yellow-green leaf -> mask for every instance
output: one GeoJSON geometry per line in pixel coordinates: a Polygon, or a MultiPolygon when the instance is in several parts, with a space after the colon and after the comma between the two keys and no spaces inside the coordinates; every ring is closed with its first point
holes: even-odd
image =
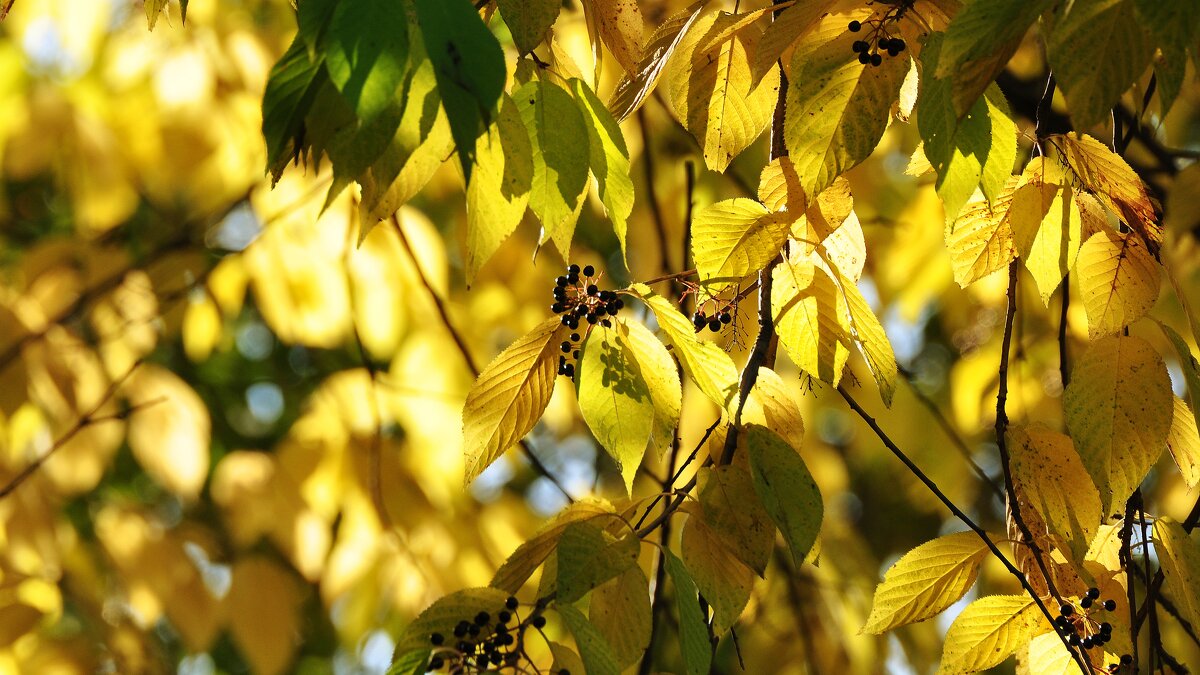
{"type": "Polygon", "coordinates": [[[1166,517],[1160,517],[1155,520],[1153,528],[1154,545],[1171,597],[1176,603],[1185,617],[1194,625],[1200,624],[1200,541],[1195,534],[1190,534],[1178,523],[1166,517]]]}
{"type": "Polygon", "coordinates": [[[582,416],[599,443],[619,465],[628,491],[632,491],[632,483],[654,429],[656,412],[647,381],[628,337],[628,328],[619,321],[610,328],[595,326],[586,340],[578,364],[577,395],[582,416]]]}
{"type": "Polygon", "coordinates": [[[648,591],[649,583],[643,571],[635,564],[616,578],[598,587],[592,592],[588,613],[591,622],[609,645],[619,666],[627,667],[638,661],[649,645],[652,625],[652,609],[648,591]]]}
{"type": "Polygon", "coordinates": [[[752,82],[757,83],[785,56],[785,52],[799,39],[815,27],[818,21],[828,10],[836,0],[801,0],[774,18],[763,34],[754,53],[752,68],[752,82]]]}
{"type": "Polygon", "coordinates": [[[475,168],[467,189],[467,235],[466,272],[468,283],[473,280],[478,271],[519,224],[529,202],[534,172],[531,143],[517,107],[507,95],[502,95],[498,113],[488,128],[487,134],[476,143],[475,168]]]}
{"type": "Polygon", "coordinates": [[[513,40],[521,54],[526,54],[541,44],[550,28],[554,23],[562,6],[561,0],[496,0],[501,17],[509,28],[513,40]]]}
{"type": "MultiPolygon", "coordinates": [[[[149,30],[153,30],[159,17],[168,4],[168,0],[146,0],[144,3],[144,9],[147,19],[149,30]]],[[[7,4],[4,13],[7,14],[7,4]]],[[[0,14],[1,19],[4,14],[0,14]]]]}
{"type": "Polygon", "coordinates": [[[1031,161],[1023,174],[1021,184],[1014,193],[1010,210],[1010,223],[1018,253],[1033,277],[1043,303],[1048,306],[1049,299],[1070,268],[1075,265],[1082,238],[1082,217],[1072,189],[1057,166],[1039,157],[1031,161]]]}
{"type": "Polygon", "coordinates": [[[1017,675],[1068,675],[1079,672],[1078,666],[1074,660],[1070,651],[1064,648],[1061,640],[1055,632],[1049,632],[1035,637],[1030,641],[1027,650],[1023,653],[1018,653],[1017,675]]]}
{"type": "Polygon", "coordinates": [[[1103,519],[1102,505],[1099,493],[1077,453],[1070,437],[1040,426],[1025,427],[1009,427],[1008,439],[1013,486],[1023,512],[1031,507],[1045,524],[1050,534],[1058,538],[1058,543],[1066,545],[1076,563],[1081,562],[1103,519]]]}
{"type": "Polygon", "coordinates": [[[821,494],[807,467],[796,450],[772,430],[758,425],[746,425],[749,461],[755,489],[766,511],[778,527],[787,542],[796,566],[802,565],[816,541],[823,516],[823,504],[821,494]]]}
{"type": "Polygon", "coordinates": [[[468,394],[463,411],[466,464],[465,483],[469,484],[505,451],[518,442],[531,430],[549,403],[553,389],[559,344],[565,329],[556,317],[544,322],[508,347],[483,370],[468,394]]]}
{"type": "Polygon", "coordinates": [[[556,590],[558,599],[565,602],[575,602],[598,586],[618,576],[636,564],[640,546],[640,539],[631,533],[619,539],[606,535],[600,527],[588,521],[577,521],[567,525],[558,541],[557,550],[556,590]]]}
{"type": "Polygon", "coordinates": [[[772,369],[764,367],[758,369],[758,377],[743,410],[742,420],[746,423],[761,424],[773,430],[786,440],[795,450],[800,451],[803,444],[805,429],[803,419],[796,401],[781,377],[772,369]]]}
{"type": "Polygon", "coordinates": [[[467,617],[472,617],[480,611],[486,611],[493,616],[505,608],[505,602],[510,593],[490,587],[464,589],[445,596],[439,599],[418,615],[416,619],[407,625],[397,640],[393,658],[398,659],[403,655],[428,648],[431,634],[437,632],[447,636],[451,636],[457,623],[467,617]]]}
{"type": "Polygon", "coordinates": [[[956,618],[946,635],[939,675],[952,675],[982,671],[1000,664],[1035,636],[1049,627],[1032,598],[1026,595],[996,595],[981,598],[973,602],[956,618]]]}
{"type": "Polygon", "coordinates": [[[1070,109],[1072,120],[1077,128],[1086,129],[1107,119],[1121,96],[1148,67],[1154,52],[1154,44],[1134,16],[1134,0],[1077,0],[1062,4],[1047,38],[1047,58],[1070,109]]]}
{"type": "Polygon", "coordinates": [[[751,144],[769,125],[778,95],[779,73],[773,70],[756,85],[752,84],[748,54],[754,52],[758,29],[748,29],[712,44],[714,38],[739,21],[736,15],[720,13],[699,20],[678,47],[665,75],[665,92],[675,114],[698,142],[707,167],[714,171],[723,172],[731,161],[751,144]]]}
{"type": "Polygon", "coordinates": [[[798,217],[808,209],[808,198],[800,184],[800,178],[795,166],[789,156],[785,155],[774,159],[765,166],[761,172],[757,194],[762,204],[770,211],[787,211],[798,217]]]}
{"type": "Polygon", "coordinates": [[[600,37],[621,66],[628,72],[635,72],[642,57],[644,25],[642,15],[636,0],[586,0],[591,4],[600,37]]]}
{"type": "Polygon", "coordinates": [[[809,196],[817,195],[838,176],[867,158],[875,148],[888,124],[890,113],[908,69],[908,58],[887,58],[880,67],[860,64],[852,55],[851,44],[860,37],[846,30],[846,22],[842,15],[833,15],[823,20],[808,38],[798,45],[792,57],[786,106],[785,137],[787,148],[801,178],[801,186],[809,196]]]}
{"type": "Polygon", "coordinates": [[[623,259],[627,256],[626,245],[627,222],[634,206],[634,188],[631,176],[629,153],[622,132],[610,113],[587,85],[581,79],[573,79],[571,83],[578,103],[583,112],[589,137],[590,170],[597,183],[598,193],[619,242],[623,259]]]}
{"type": "Polygon", "coordinates": [[[541,527],[537,533],[521,544],[499,568],[490,582],[490,586],[511,593],[517,593],[532,574],[553,553],[562,534],[570,524],[602,518],[608,519],[616,517],[610,504],[602,500],[592,499],[581,499],[570,505],[541,527]]]}
{"type": "Polygon", "coordinates": [[[657,84],[673,52],[700,16],[708,0],[697,0],[692,5],[670,17],[656,29],[646,44],[643,54],[635,69],[622,75],[607,105],[617,122],[625,120],[641,106],[657,84]]]}
{"type": "Polygon", "coordinates": [[[774,530],[770,518],[756,492],[753,478],[747,469],[738,465],[726,465],[701,470],[699,499],[703,520],[712,534],[718,537],[738,559],[761,576],[765,571],[775,541],[774,530]]]}
{"type": "Polygon", "coordinates": [[[620,667],[611,647],[597,629],[580,610],[569,604],[561,603],[555,605],[556,610],[574,637],[587,675],[620,675],[620,667]]]}
{"type": "Polygon", "coordinates": [[[679,420],[682,401],[682,389],[675,363],[670,354],[659,339],[639,322],[630,321],[623,325],[628,329],[627,344],[647,384],[654,409],[653,425],[650,442],[660,457],[671,447],[679,420]]]}
{"type": "Polygon", "coordinates": [[[722,634],[737,621],[749,600],[755,577],[754,572],[737,558],[723,541],[700,519],[693,515],[684,524],[681,537],[681,556],[700,592],[713,611],[713,628],[715,633],[722,634]]]}
{"type": "Polygon", "coordinates": [[[835,386],[839,383],[850,349],[851,339],[843,325],[843,318],[849,314],[845,298],[831,278],[808,258],[794,255],[773,270],[772,311],[779,339],[793,362],[805,372],[835,386]]]}
{"type": "Polygon", "coordinates": [[[514,92],[513,97],[529,135],[532,147],[533,173],[528,206],[543,225],[542,241],[551,238],[564,259],[570,259],[570,246],[576,222],[586,191],[590,160],[588,127],[572,95],[547,77],[540,77],[514,92]]]}
{"type": "Polygon", "coordinates": [[[700,606],[698,590],[687,569],[681,560],[668,550],[664,549],[665,564],[674,583],[679,619],[680,641],[687,675],[707,675],[710,671],[712,655],[708,634],[706,618],[700,606]]]}
{"type": "Polygon", "coordinates": [[[1194,414],[1188,403],[1181,398],[1175,397],[1171,426],[1167,438],[1167,445],[1189,490],[1200,483],[1200,436],[1194,414]]]}
{"type": "Polygon", "coordinates": [[[898,369],[893,349],[881,323],[857,287],[856,283],[831,264],[830,268],[845,299],[850,328],[872,372],[885,405],[890,407],[893,397],[898,369]]]}
{"type": "Polygon", "coordinates": [[[1161,454],[1169,431],[1173,406],[1170,380],[1163,360],[1150,344],[1138,337],[1113,336],[1094,341],[1073,368],[1070,382],[1064,393],[1064,410],[1068,428],[1085,467],[1100,491],[1107,515],[1120,508],[1137,487],[1161,454]]]}
{"type": "Polygon", "coordinates": [[[738,393],[738,371],[729,355],[714,343],[702,341],[697,337],[693,326],[669,300],[653,293],[649,287],[639,284],[632,288],[653,311],[660,327],[674,348],[674,352],[689,376],[706,396],[721,408],[727,408],[738,393]]]}
{"type": "Polygon", "coordinates": [[[699,277],[715,290],[733,283],[765,267],[779,252],[789,233],[793,219],[787,213],[773,212],[754,199],[736,198],[717,202],[699,210],[695,215],[693,224],[692,253],[699,277]]]}
{"type": "Polygon", "coordinates": [[[986,544],[973,532],[959,532],[934,539],[911,550],[890,567],[875,592],[871,612],[862,630],[866,633],[879,634],[897,627],[926,620],[942,612],[965,595],[977,578],[981,562],[988,552],[986,544]]]}
{"type": "Polygon", "coordinates": [[[1089,334],[1092,339],[1117,333],[1147,313],[1157,300],[1160,288],[1159,267],[1140,239],[1132,234],[1122,235],[1108,228],[1092,235],[1080,248],[1076,264],[1080,290],[1088,319],[1089,334]]]}
{"type": "Polygon", "coordinates": [[[956,222],[947,227],[945,237],[956,282],[963,288],[995,272],[1005,268],[1017,256],[1012,229],[1009,220],[1009,213],[1018,181],[1017,177],[1012,177],[993,204],[982,198],[969,202],[956,222]]]}
{"type": "MultiPolygon", "coordinates": [[[[1189,346],[1179,333],[1165,324],[1158,322],[1160,327],[1174,347],[1179,357],[1181,367],[1187,387],[1190,404],[1190,410],[1193,415],[1192,428],[1200,428],[1200,364],[1191,353],[1189,346]]],[[[1200,468],[1195,468],[1200,461],[1200,455],[1186,450],[1188,446],[1186,427],[1175,428],[1182,423],[1173,418],[1171,434],[1182,434],[1175,439],[1178,449],[1172,445],[1171,450],[1189,486],[1193,487],[1200,479],[1200,468]],[[1190,466],[1185,470],[1186,460],[1180,461],[1182,456],[1191,457],[1190,466]]],[[[1176,415],[1179,411],[1178,403],[1176,404],[1176,415]]],[[[1168,444],[1172,441],[1169,435],[1168,444]]]]}

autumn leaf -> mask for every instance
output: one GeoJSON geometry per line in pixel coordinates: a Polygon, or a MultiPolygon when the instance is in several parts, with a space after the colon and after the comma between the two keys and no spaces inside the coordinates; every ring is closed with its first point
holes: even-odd
{"type": "Polygon", "coordinates": [[[672,16],[659,25],[646,43],[643,54],[635,69],[622,75],[607,105],[616,121],[621,122],[638,110],[657,85],[674,51],[686,36],[693,25],[700,17],[708,0],[697,0],[692,5],[672,16]]]}
{"type": "Polygon", "coordinates": [[[944,675],[982,671],[1000,664],[1037,634],[1050,628],[1032,598],[1027,596],[995,595],[981,598],[973,602],[956,618],[946,635],[941,664],[937,673],[944,675]]]}
{"type": "Polygon", "coordinates": [[[638,661],[649,645],[652,628],[652,608],[647,590],[649,583],[644,572],[636,565],[631,567],[614,579],[601,585],[592,592],[588,612],[589,620],[609,645],[619,666],[627,667],[638,661]]]}
{"type": "Polygon", "coordinates": [[[793,362],[805,372],[835,386],[839,383],[849,354],[850,336],[843,326],[843,318],[849,314],[845,298],[828,274],[805,257],[798,260],[794,256],[773,270],[772,310],[779,339],[793,362]]]}
{"type": "Polygon", "coordinates": [[[712,204],[698,211],[693,224],[692,255],[701,279],[709,282],[713,288],[721,288],[735,282],[764,267],[778,254],[790,231],[792,219],[788,214],[771,211],[754,199],[736,198],[712,204]]]}
{"type": "Polygon", "coordinates": [[[1005,268],[1016,256],[1016,248],[1009,214],[1018,182],[1017,177],[1011,177],[993,204],[984,199],[974,200],[968,204],[956,222],[946,228],[945,240],[950,254],[955,281],[963,288],[989,275],[1005,268]]]}
{"type": "Polygon", "coordinates": [[[1032,508],[1046,525],[1050,534],[1066,545],[1076,561],[1082,561],[1103,517],[1100,495],[1076,452],[1070,437],[1040,426],[1023,427],[1009,427],[1008,438],[1013,486],[1023,512],[1032,508]]]}
{"type": "Polygon", "coordinates": [[[1134,235],[1121,235],[1108,228],[1095,234],[1085,242],[1079,251],[1076,267],[1080,275],[1080,289],[1088,319],[1089,336],[1093,339],[1117,333],[1147,313],[1153,306],[1158,297],[1160,285],[1159,268],[1143,243],[1134,235]]]}
{"type": "Polygon", "coordinates": [[[687,675],[703,675],[709,672],[712,657],[705,617],[700,606],[697,588],[683,562],[671,552],[665,550],[665,560],[666,568],[674,584],[679,615],[679,628],[685,667],[687,675]]]}
{"type": "Polygon", "coordinates": [[[1183,614],[1194,626],[1200,619],[1200,540],[1186,530],[1178,523],[1166,517],[1159,517],[1154,521],[1153,532],[1154,544],[1171,597],[1178,603],[1183,614]]]}
{"type": "Polygon", "coordinates": [[[498,114],[479,143],[479,150],[475,157],[475,174],[467,186],[467,281],[472,280],[482,266],[517,227],[530,200],[534,173],[531,142],[518,109],[511,99],[504,95],[501,101],[498,114]]]}
{"type": "Polygon", "coordinates": [[[798,566],[804,562],[819,533],[824,511],[821,494],[807,467],[798,452],[771,430],[757,425],[747,425],[747,444],[751,470],[754,480],[754,487],[766,510],[787,541],[794,563],[798,566]]]}

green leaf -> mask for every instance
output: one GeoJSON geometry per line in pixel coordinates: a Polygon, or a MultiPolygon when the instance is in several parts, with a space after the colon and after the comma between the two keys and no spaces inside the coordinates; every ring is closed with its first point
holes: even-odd
{"type": "Polygon", "coordinates": [[[600,518],[617,518],[611,506],[605,501],[594,499],[582,499],[574,502],[541,527],[536,534],[520,545],[499,568],[489,585],[512,594],[517,593],[532,574],[554,552],[563,533],[569,525],[579,522],[588,522],[600,518]]]}
{"type": "Polygon", "coordinates": [[[550,642],[549,645],[554,658],[551,668],[551,673],[558,673],[565,669],[569,672],[573,673],[577,672],[582,673],[586,673],[585,666],[579,655],[573,650],[565,645],[555,642],[550,642]]]}
{"type": "Polygon", "coordinates": [[[262,105],[263,115],[263,132],[266,142],[268,171],[276,181],[288,162],[302,150],[298,145],[303,139],[305,118],[312,106],[318,91],[329,79],[322,61],[312,58],[302,40],[297,38],[272,69],[267,82],[262,105]]]}
{"type": "Polygon", "coordinates": [[[405,8],[394,0],[355,0],[340,3],[334,12],[327,34],[326,62],[330,79],[350,104],[362,124],[368,123],[396,101],[398,91],[403,83],[407,72],[408,28],[405,8]]]}
{"type": "Polygon", "coordinates": [[[513,41],[522,55],[533,51],[544,39],[557,18],[562,5],[561,0],[496,0],[501,17],[509,28],[513,41]]]}
{"type": "Polygon", "coordinates": [[[430,59],[434,65],[440,96],[449,121],[467,183],[471,183],[472,167],[475,163],[476,141],[482,130],[489,125],[504,88],[507,77],[502,49],[469,0],[415,0],[418,21],[430,59]]]}
{"type": "Polygon", "coordinates": [[[588,148],[589,134],[580,110],[571,94],[544,76],[522,86],[513,96],[532,143],[533,179],[528,207],[544,226],[542,240],[552,239],[564,260],[570,260],[570,246],[576,222],[586,193],[590,156],[588,148]]]}
{"type": "Polygon", "coordinates": [[[897,101],[901,85],[908,70],[908,58],[886,58],[880,67],[860,64],[854,57],[851,45],[861,37],[846,30],[846,23],[838,14],[825,19],[809,37],[796,46],[791,62],[784,134],[789,154],[800,176],[800,185],[811,199],[832,183],[835,178],[866,159],[876,147],[888,124],[893,104],[897,101]]]}
{"type": "Polygon", "coordinates": [[[385,675],[422,675],[427,672],[432,652],[430,648],[424,648],[401,655],[397,655],[395,659],[388,669],[385,675]]]}
{"type": "Polygon", "coordinates": [[[587,675],[620,675],[620,667],[610,645],[582,612],[571,605],[560,603],[555,606],[558,613],[575,638],[587,675]]]}
{"type": "Polygon", "coordinates": [[[631,492],[633,481],[654,429],[655,409],[649,388],[628,338],[628,328],[618,321],[611,329],[597,325],[586,338],[579,361],[576,384],[578,401],[583,418],[600,444],[617,462],[624,478],[627,491],[631,492]]]}
{"type": "Polygon", "coordinates": [[[699,603],[698,590],[683,562],[667,549],[663,550],[667,570],[674,583],[678,612],[682,651],[687,675],[707,675],[710,670],[712,655],[706,620],[699,603]]]}
{"type": "Polygon", "coordinates": [[[1036,635],[1050,629],[1038,607],[1028,595],[995,595],[981,598],[971,603],[955,620],[946,635],[939,675],[954,675],[977,672],[999,665],[1036,635]]]}
{"type": "Polygon", "coordinates": [[[1047,38],[1047,58],[1070,109],[1075,128],[1086,129],[1105,121],[1121,96],[1149,66],[1154,53],[1154,45],[1145,31],[1135,19],[1133,0],[1077,0],[1060,5],[1059,14],[1047,38]]]}
{"type": "MultiPolygon", "coordinates": [[[[713,628],[715,633],[722,634],[737,621],[748,602],[754,583],[755,573],[738,559],[722,539],[698,517],[691,515],[684,525],[681,537],[681,555],[683,563],[692,574],[697,587],[713,611],[713,628]]],[[[774,533],[772,528],[769,532],[773,544],[774,533]]]]}
{"type": "Polygon", "coordinates": [[[672,445],[679,420],[682,401],[682,390],[675,362],[661,341],[642,324],[635,321],[628,321],[624,325],[627,330],[626,342],[646,382],[654,409],[654,417],[650,443],[661,459],[672,445]]]}
{"type": "MultiPolygon", "coordinates": [[[[991,85],[960,122],[955,110],[953,99],[954,83],[948,79],[924,78],[921,83],[918,125],[924,144],[924,153],[938,175],[936,187],[945,207],[947,221],[952,222],[977,189],[981,188],[990,201],[995,201],[1012,173],[1017,151],[1017,129],[1006,101],[998,86],[991,85]]],[[[925,73],[936,71],[942,41],[935,33],[920,54],[925,73]]]]}
{"type": "Polygon", "coordinates": [[[1085,467],[1100,491],[1106,515],[1115,514],[1138,486],[1161,454],[1170,428],[1173,396],[1168,373],[1162,359],[1149,343],[1137,337],[1111,336],[1093,342],[1074,367],[1063,397],[1064,410],[1068,429],[1085,467]]]}
{"type": "Polygon", "coordinates": [[[340,4],[340,0],[306,0],[297,5],[297,21],[299,29],[298,35],[303,38],[311,54],[317,55],[325,50],[326,36],[332,23],[334,13],[340,4]]]}
{"type": "Polygon", "coordinates": [[[790,231],[794,216],[784,212],[772,212],[754,199],[736,198],[715,203],[696,211],[693,223],[692,253],[700,279],[715,290],[725,287],[763,268],[778,254],[790,231]]]}
{"type": "Polygon", "coordinates": [[[962,598],[975,582],[982,561],[988,551],[986,544],[973,532],[959,532],[934,539],[907,552],[889,568],[875,592],[870,615],[862,629],[864,633],[879,634],[900,626],[924,621],[937,615],[962,598]]]}
{"type": "Polygon", "coordinates": [[[466,589],[449,594],[437,600],[408,625],[397,639],[393,662],[402,661],[406,664],[413,662],[407,657],[416,651],[428,654],[431,635],[436,632],[448,636],[452,635],[454,627],[459,621],[472,618],[482,610],[494,615],[504,608],[508,593],[494,588],[484,587],[466,589]]]}
{"type": "Polygon", "coordinates": [[[598,586],[621,574],[636,564],[640,546],[640,539],[632,533],[616,540],[606,535],[601,528],[589,522],[574,522],[565,527],[557,545],[557,585],[558,599],[569,603],[578,600],[598,586]]]}
{"type": "Polygon", "coordinates": [[[469,484],[505,451],[520,441],[534,426],[549,402],[553,389],[559,344],[566,330],[556,317],[544,322],[506,348],[483,370],[467,395],[463,413],[466,460],[465,484],[469,484]]]}
{"type": "Polygon", "coordinates": [[[754,486],[767,512],[780,530],[788,544],[796,567],[802,565],[818,536],[823,516],[823,503],[819,489],[797,451],[770,429],[757,425],[747,425],[747,446],[754,486]]]}
{"type": "Polygon", "coordinates": [[[761,577],[764,573],[775,543],[774,527],[761,499],[757,496],[754,480],[744,466],[728,465],[699,470],[700,487],[699,500],[703,522],[712,533],[721,540],[733,555],[761,577]]]}
{"type": "MultiPolygon", "coordinates": [[[[1014,489],[1024,515],[1031,510],[1044,523],[1046,532],[1056,538],[1055,544],[1070,552],[1075,565],[1082,562],[1103,518],[1100,495],[1078,455],[1070,437],[1035,424],[1027,428],[1010,427],[1007,437],[1011,459],[1010,464],[1014,489]]],[[[1029,525],[1032,531],[1042,530],[1029,525]]]]}
{"type": "Polygon", "coordinates": [[[533,177],[533,164],[530,140],[516,107],[510,98],[503,96],[499,111],[480,143],[479,151],[475,158],[476,174],[467,186],[467,235],[466,272],[468,284],[472,281],[479,270],[520,223],[529,200],[533,177]]]}
{"type": "Polygon", "coordinates": [[[835,386],[839,383],[850,351],[851,338],[843,327],[842,317],[849,315],[845,299],[834,282],[824,270],[816,266],[808,256],[802,256],[797,252],[773,270],[772,312],[780,342],[793,362],[806,373],[835,386]]]}
{"type": "Polygon", "coordinates": [[[1186,71],[1187,50],[1196,48],[1196,42],[1200,35],[1200,4],[1185,2],[1174,3],[1157,0],[1134,0],[1135,15],[1140,25],[1146,29],[1162,51],[1162,57],[1155,62],[1155,69],[1158,76],[1158,93],[1161,104],[1161,116],[1165,117],[1183,84],[1186,71]]]}
{"type": "Polygon", "coordinates": [[[627,223],[634,204],[634,188],[632,180],[629,154],[624,137],[616,121],[586,83],[578,79],[571,79],[576,100],[584,114],[589,140],[590,169],[597,182],[599,196],[611,221],[620,246],[623,260],[627,260],[627,223]]]}
{"type": "Polygon", "coordinates": [[[637,662],[649,646],[652,628],[652,609],[648,589],[649,583],[644,572],[635,564],[616,578],[596,588],[592,593],[588,612],[590,621],[611,647],[619,666],[625,668],[637,662]]]}
{"type": "Polygon", "coordinates": [[[1160,517],[1155,520],[1153,528],[1154,544],[1169,591],[1185,617],[1194,625],[1200,624],[1200,540],[1195,536],[1188,533],[1181,525],[1167,517],[1160,517]]]}

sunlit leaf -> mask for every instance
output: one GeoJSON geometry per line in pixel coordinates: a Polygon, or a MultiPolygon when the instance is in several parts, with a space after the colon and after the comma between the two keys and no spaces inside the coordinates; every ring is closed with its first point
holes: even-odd
{"type": "Polygon", "coordinates": [[[978,199],[969,203],[956,222],[946,228],[946,241],[956,282],[964,288],[988,275],[1005,268],[1017,256],[1009,214],[1018,179],[1013,176],[995,201],[991,204],[985,199],[978,199]]]}
{"type": "Polygon", "coordinates": [[[673,52],[700,16],[708,0],[697,0],[692,5],[672,16],[659,25],[646,43],[643,54],[635,69],[623,75],[608,102],[608,106],[617,122],[623,121],[639,109],[658,83],[673,52]]]}
{"type": "Polygon", "coordinates": [[[702,520],[693,515],[684,524],[681,540],[681,556],[684,564],[690,572],[699,590],[712,609],[714,632],[721,634],[736,622],[749,600],[755,577],[754,572],[739,560],[729,548],[702,520]]]}
{"type": "Polygon", "coordinates": [[[728,406],[738,392],[738,371],[731,358],[716,344],[699,340],[691,323],[679,311],[677,307],[664,298],[655,294],[646,286],[637,285],[633,288],[652,310],[660,327],[674,348],[674,352],[689,376],[710,400],[722,407],[728,406]]]}
{"type": "Polygon", "coordinates": [[[874,377],[885,405],[890,406],[895,389],[895,385],[898,369],[893,349],[881,323],[854,282],[843,275],[835,266],[831,266],[842,295],[845,299],[848,312],[849,324],[874,377]]]}
{"type": "Polygon", "coordinates": [[[251,557],[238,561],[233,567],[231,584],[225,601],[233,639],[256,672],[274,675],[287,671],[299,646],[300,610],[303,599],[297,582],[288,571],[265,557],[251,557]]]}
{"type": "Polygon", "coordinates": [[[629,321],[624,324],[627,330],[626,343],[646,383],[654,410],[654,416],[650,442],[661,458],[671,446],[676,436],[682,402],[682,389],[675,363],[661,341],[639,322],[629,321]]]}
{"type": "Polygon", "coordinates": [[[1141,240],[1132,234],[1122,236],[1108,228],[1095,234],[1081,246],[1075,266],[1079,274],[1079,286],[1088,319],[1089,336],[1093,339],[1117,333],[1147,313],[1153,306],[1158,297],[1160,287],[1159,268],[1141,240]]]}
{"type": "Polygon", "coordinates": [[[581,611],[566,603],[556,605],[556,610],[575,638],[581,658],[588,674],[607,675],[619,675],[620,667],[611,647],[605,640],[603,636],[581,611]]]}
{"type": "Polygon", "coordinates": [[[490,586],[512,593],[518,592],[530,576],[554,551],[559,539],[567,527],[573,523],[612,518],[616,516],[608,502],[592,499],[577,500],[543,525],[539,531],[522,543],[499,568],[491,581],[490,586]]]}
{"type": "Polygon", "coordinates": [[[785,9],[775,17],[765,31],[753,56],[752,67],[752,82],[756,84],[785,56],[788,49],[800,38],[815,27],[819,19],[835,4],[835,0],[813,0],[799,2],[785,9]]]}
{"type": "Polygon", "coordinates": [[[1069,270],[1075,265],[1082,239],[1082,216],[1072,188],[1062,178],[1060,170],[1038,157],[1026,167],[1021,183],[1012,197],[1009,220],[1019,254],[1033,277],[1044,305],[1048,305],[1049,299],[1069,270]]]}
{"type": "Polygon", "coordinates": [[[1045,524],[1049,533],[1066,545],[1076,561],[1082,560],[1103,519],[1100,495],[1076,452],[1070,437],[1040,426],[1021,428],[1010,427],[1008,437],[1013,486],[1023,513],[1032,508],[1045,524]]]}
{"type": "Polygon", "coordinates": [[[326,64],[330,79],[346,99],[362,123],[367,123],[391,104],[405,79],[407,69],[408,25],[404,11],[399,11],[390,0],[364,0],[351,3],[340,3],[334,12],[327,30],[326,64]]]}
{"type": "Polygon", "coordinates": [[[825,271],[817,267],[806,257],[793,256],[773,270],[772,310],[779,339],[793,362],[805,372],[835,386],[839,383],[849,354],[850,337],[843,327],[843,318],[849,314],[845,298],[825,271]]]}
{"type": "Polygon", "coordinates": [[[1155,518],[1153,529],[1154,545],[1171,597],[1179,606],[1183,614],[1194,626],[1200,621],[1200,541],[1195,534],[1190,534],[1178,523],[1166,517],[1155,518]]]}
{"type": "Polygon", "coordinates": [[[792,217],[785,213],[773,212],[753,199],[736,198],[715,203],[699,210],[695,215],[693,226],[692,253],[700,277],[715,288],[724,287],[764,267],[778,254],[790,231],[792,217]]]}
{"type": "Polygon", "coordinates": [[[619,666],[628,667],[637,661],[644,653],[649,645],[652,629],[652,609],[648,589],[649,583],[644,572],[636,565],[631,567],[614,579],[598,587],[592,592],[588,613],[589,619],[611,648],[619,666]]]}
{"type": "Polygon", "coordinates": [[[941,664],[937,673],[944,675],[981,671],[1000,664],[1037,634],[1050,628],[1031,597],[1020,595],[995,595],[981,598],[973,602],[956,618],[946,635],[941,664]]]}
{"type": "Polygon", "coordinates": [[[1178,401],[1175,406],[1171,430],[1168,437],[1168,444],[1185,479],[1191,487],[1200,481],[1200,469],[1195,465],[1200,461],[1189,449],[1192,428],[1200,427],[1200,370],[1200,364],[1191,353],[1190,349],[1185,340],[1176,331],[1165,324],[1159,322],[1160,327],[1176,350],[1187,387],[1190,405],[1188,407],[1193,415],[1193,420],[1190,426],[1174,417],[1181,412],[1178,401]]]}
{"type": "Polygon", "coordinates": [[[897,627],[926,620],[940,613],[962,598],[975,582],[982,561],[989,551],[986,545],[974,532],[959,532],[934,539],[909,551],[890,567],[875,592],[871,612],[862,631],[868,633],[879,634],[897,627]]]}
{"type": "Polygon", "coordinates": [[[816,540],[824,513],[821,493],[797,451],[770,429],[750,424],[747,428],[747,445],[755,489],[761,499],[766,510],[787,541],[795,564],[801,566],[816,540]]]}
{"type": "Polygon", "coordinates": [[[176,375],[160,367],[142,365],[126,385],[126,394],[131,404],[138,408],[130,419],[128,442],[135,457],[147,473],[163,486],[186,499],[194,499],[199,495],[208,474],[211,436],[211,422],[206,405],[190,386],[176,375]]]}
{"type": "Polygon", "coordinates": [[[590,169],[597,183],[599,195],[619,242],[623,258],[627,256],[627,222],[634,205],[634,187],[632,182],[629,153],[622,132],[613,117],[588,86],[580,78],[571,81],[576,100],[584,114],[589,139],[590,169]]]}
{"type": "Polygon", "coordinates": [[[505,96],[501,102],[499,112],[480,141],[476,160],[476,171],[467,188],[467,277],[469,282],[505,239],[516,229],[529,203],[534,171],[531,142],[518,110],[511,100],[505,96]]]}
{"type": "Polygon", "coordinates": [[[596,23],[600,37],[621,66],[628,72],[637,72],[642,57],[644,25],[642,15],[636,0],[588,0],[596,17],[596,23]]]}
{"type": "Polygon", "coordinates": [[[1188,403],[1181,398],[1175,397],[1171,426],[1167,438],[1168,448],[1187,486],[1193,488],[1200,483],[1200,436],[1194,414],[1188,403]]]}

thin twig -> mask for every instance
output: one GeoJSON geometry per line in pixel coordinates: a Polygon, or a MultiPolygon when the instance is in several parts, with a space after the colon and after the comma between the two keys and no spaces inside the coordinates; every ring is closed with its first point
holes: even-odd
{"type": "Polygon", "coordinates": [[[668,273],[671,269],[668,241],[665,219],[663,214],[656,187],[656,172],[651,149],[652,145],[644,108],[640,108],[636,113],[643,146],[642,150],[647,188],[647,199],[659,238],[660,266],[664,273],[668,273]]]}
{"type": "MultiPolygon", "coordinates": [[[[464,340],[451,321],[443,300],[426,277],[401,225],[397,216],[393,214],[391,219],[400,239],[402,245],[412,263],[415,272],[433,302],[444,327],[450,335],[460,354],[475,379],[479,378],[480,370],[474,361],[464,340]]],[[[528,439],[524,438],[517,442],[536,471],[548,479],[566,498],[572,504],[575,500],[562,483],[548,469],[534,453],[528,439]]]]}

